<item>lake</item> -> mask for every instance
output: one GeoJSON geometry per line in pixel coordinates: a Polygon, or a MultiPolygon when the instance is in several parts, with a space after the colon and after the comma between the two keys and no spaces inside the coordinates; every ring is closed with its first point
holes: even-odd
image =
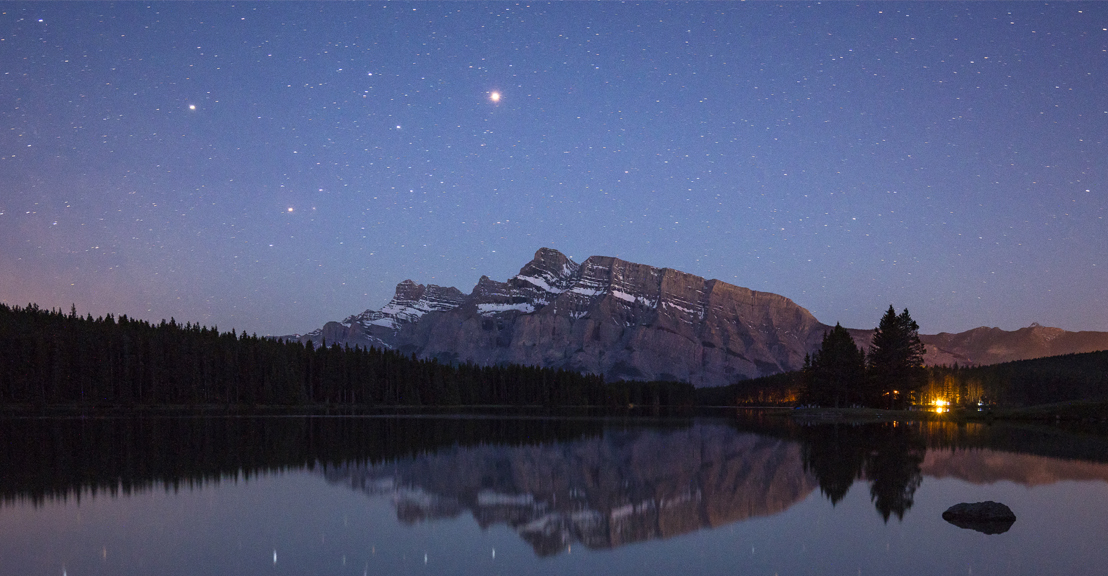
{"type": "Polygon", "coordinates": [[[0,418],[0,574],[34,576],[217,574],[257,575],[480,574],[1005,574],[1087,574],[1108,571],[1108,438],[1035,426],[927,423],[804,425],[752,412],[716,418],[644,419],[399,416],[63,418],[0,418]],[[945,522],[940,515],[953,504],[989,500],[1007,503],[1018,519],[991,534],[945,522]]]}

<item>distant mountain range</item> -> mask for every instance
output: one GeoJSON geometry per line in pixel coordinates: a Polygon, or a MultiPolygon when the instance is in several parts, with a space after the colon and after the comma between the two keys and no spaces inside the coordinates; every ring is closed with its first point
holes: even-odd
{"type": "MultiPolygon", "coordinates": [[[[670,269],[632,263],[611,257],[593,256],[578,264],[554,249],[542,248],[515,276],[502,283],[483,276],[468,296],[455,288],[418,284],[408,279],[399,284],[391,301],[379,310],[368,310],[308,333],[283,337],[304,342],[386,348],[446,362],[471,362],[484,365],[516,363],[604,374],[608,380],[681,380],[700,386],[724,385],[743,379],[799,369],[807,353],[818,349],[824,332],[831,328],[785,296],[756,291],[670,269]]],[[[980,365],[1046,356],[1108,349],[1108,332],[1073,332],[1036,325],[1014,331],[983,327],[956,334],[922,335],[928,364],[980,365]]],[[[851,329],[857,343],[867,346],[873,330],[851,329]]]]}
{"type": "Polygon", "coordinates": [[[928,348],[927,360],[929,364],[986,365],[1012,361],[1067,354],[1108,350],[1108,332],[1079,331],[1071,332],[1059,328],[1045,327],[1033,322],[1031,326],[1012,331],[1006,331],[998,328],[980,327],[954,334],[944,332],[934,335],[921,335],[921,339],[928,348]]]}

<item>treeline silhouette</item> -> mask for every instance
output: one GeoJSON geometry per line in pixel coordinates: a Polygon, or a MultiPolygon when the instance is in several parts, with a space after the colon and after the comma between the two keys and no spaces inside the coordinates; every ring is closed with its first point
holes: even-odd
{"type": "Polygon", "coordinates": [[[696,389],[698,404],[702,406],[792,406],[797,404],[803,391],[804,383],[802,370],[782,373],[739,381],[725,386],[696,389]]]}
{"type": "Polygon", "coordinates": [[[1108,400],[1108,351],[1062,355],[976,367],[944,366],[930,367],[928,383],[924,390],[924,397],[932,399],[944,399],[955,406],[972,406],[979,403],[990,405],[1021,407],[1080,400],[1108,400]]]}
{"type": "Polygon", "coordinates": [[[698,390],[691,384],[686,382],[668,381],[617,381],[606,384],[606,398],[610,405],[622,407],[660,408],[664,407],[675,408],[690,408],[698,405],[698,390]]]}
{"type": "Polygon", "coordinates": [[[498,366],[450,365],[385,350],[304,344],[218,330],[189,323],[180,326],[174,319],[155,324],[122,316],[82,317],[76,313],[0,304],[0,404],[39,407],[63,405],[92,406],[293,406],[316,405],[372,406],[458,406],[462,405],[567,406],[625,406],[628,402],[663,403],[693,396],[691,386],[674,383],[635,383],[608,388],[600,375],[516,365],[498,366]]]}
{"type": "MultiPolygon", "coordinates": [[[[919,393],[919,402],[927,406],[937,400],[944,400],[952,407],[976,408],[979,404],[990,407],[1023,407],[1084,400],[1108,401],[1108,351],[1070,354],[981,366],[931,366],[926,368],[927,381],[919,393]]],[[[738,382],[726,386],[696,389],[698,405],[757,406],[779,406],[794,405],[801,401],[804,388],[804,371],[793,371],[738,382]]]]}
{"type": "Polygon", "coordinates": [[[595,419],[434,417],[392,416],[263,416],[246,417],[224,416],[216,417],[0,418],[0,474],[0,502],[30,501],[37,504],[49,499],[140,492],[160,486],[168,490],[285,471],[355,464],[379,464],[455,447],[484,444],[520,446],[572,441],[602,435],[604,421],[595,419]]]}

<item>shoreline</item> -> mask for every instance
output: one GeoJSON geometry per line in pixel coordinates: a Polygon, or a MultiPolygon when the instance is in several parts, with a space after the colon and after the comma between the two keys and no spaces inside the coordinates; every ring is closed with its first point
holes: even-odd
{"type": "Polygon", "coordinates": [[[397,415],[498,417],[509,416],[556,418],[607,417],[617,416],[624,417],[685,418],[697,416],[724,416],[744,412],[757,413],[764,417],[781,418],[809,424],[830,423],[907,422],[911,421],[969,423],[990,423],[996,421],[1108,423],[1108,400],[1095,401],[1077,401],[1017,408],[993,408],[983,412],[955,410],[942,413],[920,410],[896,410],[854,407],[846,408],[767,406],[605,406],[477,405],[443,406],[394,405],[257,405],[251,406],[210,404],[188,405],[58,405],[38,406],[22,404],[0,405],[0,417],[95,417],[168,416],[380,416],[397,415]]]}

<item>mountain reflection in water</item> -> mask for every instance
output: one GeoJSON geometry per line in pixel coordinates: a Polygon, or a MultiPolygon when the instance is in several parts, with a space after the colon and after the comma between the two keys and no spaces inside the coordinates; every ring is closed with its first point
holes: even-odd
{"type": "Polygon", "coordinates": [[[1068,480],[1108,482],[1108,442],[1101,434],[1068,435],[1051,428],[916,423],[795,425],[787,420],[736,419],[643,421],[572,418],[388,417],[375,417],[0,419],[0,508],[107,493],[114,496],[157,489],[172,490],[285,471],[311,469],[332,484],[392,499],[398,520],[411,524],[470,514],[482,528],[502,523],[517,532],[539,556],[556,555],[576,542],[593,549],[607,549],[781,513],[817,490],[836,505],[852,490],[868,490],[871,502],[885,522],[908,514],[926,477],[954,478],[979,485],[1007,481],[1033,486],[1068,480]]]}
{"type": "Polygon", "coordinates": [[[555,554],[578,542],[592,548],[609,548],[644,540],[663,538],[755,517],[776,514],[807,496],[817,485],[801,464],[801,445],[786,440],[737,431],[725,425],[699,424],[675,430],[637,428],[607,431],[603,436],[564,443],[514,447],[489,445],[454,448],[378,466],[343,466],[323,472],[327,480],[374,494],[389,494],[395,499],[398,517],[406,522],[453,517],[468,510],[483,527],[506,522],[541,555],[555,554]]]}
{"type": "Polygon", "coordinates": [[[455,517],[468,511],[483,528],[500,523],[510,526],[541,555],[557,554],[577,542],[592,548],[609,548],[644,540],[667,537],[783,511],[807,497],[816,487],[835,505],[857,483],[868,484],[870,498],[882,519],[904,519],[925,476],[954,477],[976,484],[1005,480],[1028,484],[1074,479],[1108,481],[1108,464],[1072,461],[984,449],[991,442],[1035,434],[1024,430],[997,437],[996,430],[983,425],[957,426],[918,423],[834,424],[771,427],[754,434],[722,423],[700,422],[684,429],[610,429],[600,436],[554,444],[509,447],[490,445],[448,448],[435,453],[375,466],[346,465],[322,472],[330,482],[393,499],[399,520],[408,523],[455,517]]]}

